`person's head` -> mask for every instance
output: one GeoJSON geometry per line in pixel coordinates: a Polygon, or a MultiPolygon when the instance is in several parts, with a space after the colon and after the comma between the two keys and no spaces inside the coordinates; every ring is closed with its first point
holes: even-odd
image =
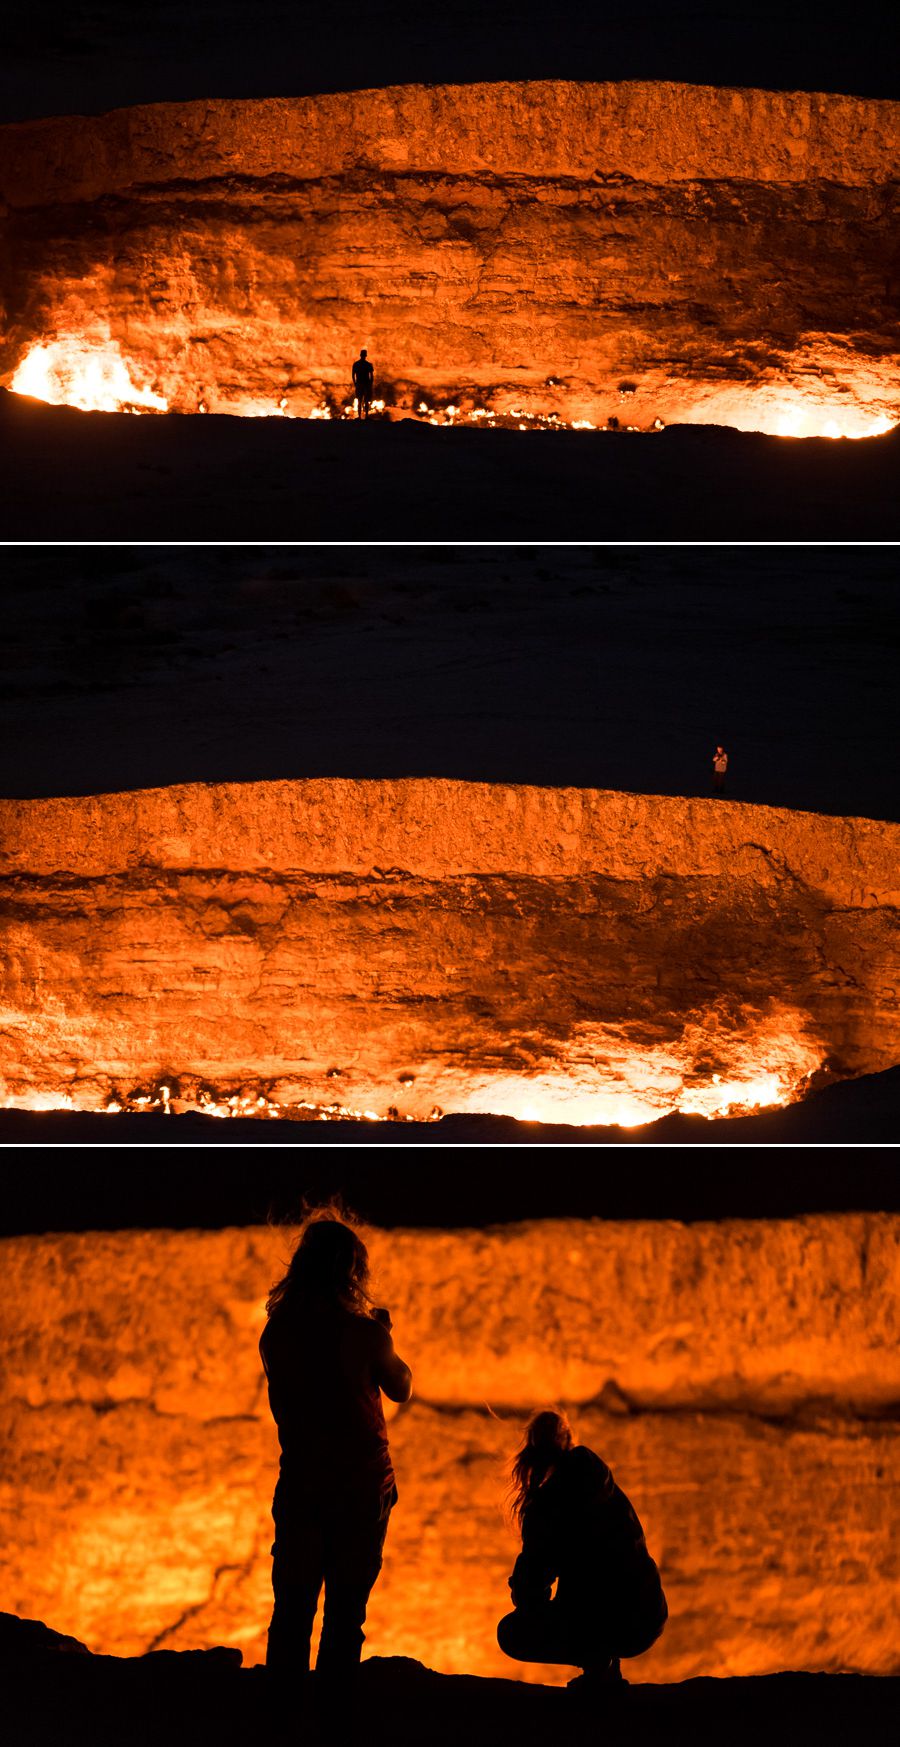
{"type": "Polygon", "coordinates": [[[513,1518],[520,1527],[529,1504],[565,1453],[573,1447],[574,1437],[566,1415],[558,1410],[545,1410],[533,1414],[526,1428],[524,1443],[513,1460],[510,1493],[510,1507],[513,1518]]]}
{"type": "Polygon", "coordinates": [[[360,357],[363,359],[367,358],[367,348],[361,348],[360,357]]]}
{"type": "Polygon", "coordinates": [[[266,1307],[269,1318],[283,1307],[314,1299],[360,1312],[366,1308],[368,1301],[369,1265],[368,1252],[360,1236],[348,1225],[330,1213],[314,1216],[306,1225],[285,1275],[272,1289],[266,1307]]]}

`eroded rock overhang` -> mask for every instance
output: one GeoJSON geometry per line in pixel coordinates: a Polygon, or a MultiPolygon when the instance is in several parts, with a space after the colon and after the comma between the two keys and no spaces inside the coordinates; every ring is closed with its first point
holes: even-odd
{"type": "Polygon", "coordinates": [[[0,129],[0,193],[5,204],[0,370],[26,392],[85,406],[342,417],[350,399],[350,363],[363,343],[377,364],[377,395],[391,409],[449,423],[502,420],[525,429],[548,423],[637,426],[702,421],[787,435],[867,436],[900,419],[900,364],[894,296],[900,104],[848,97],[647,83],[596,84],[547,81],[466,86],[413,86],[309,98],[165,104],[0,129]]]}
{"type": "Polygon", "coordinates": [[[900,1062],[900,826],[731,803],[579,790],[419,779],[390,781],[319,780],[189,786],[74,799],[1,803],[3,1102],[30,1108],[206,1108],[224,1113],[430,1116],[435,1110],[492,1112],[536,1120],[639,1125],[671,1110],[721,1115],[792,1101],[827,1076],[875,1072],[900,1062]]]}

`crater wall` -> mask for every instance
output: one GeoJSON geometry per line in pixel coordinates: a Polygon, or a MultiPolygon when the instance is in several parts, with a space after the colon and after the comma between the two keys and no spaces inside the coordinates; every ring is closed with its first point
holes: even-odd
{"type": "MultiPolygon", "coordinates": [[[[699,420],[792,434],[865,435],[900,418],[896,233],[900,104],[846,97],[649,83],[594,84],[544,81],[465,86],[411,86],[310,98],[168,104],[0,128],[0,193],[5,204],[0,365],[8,379],[35,343],[113,347],[131,372],[132,386],[181,411],[308,414],[348,401],[350,362],[366,343],[378,371],[377,391],[393,408],[472,411],[639,425],[699,420]]],[[[71,399],[77,358],[71,355],[56,396],[71,399]]]]}
{"type": "Polygon", "coordinates": [[[900,826],[731,803],[436,780],[336,780],[186,786],[78,799],[0,803],[4,1101],[100,1108],[108,1102],[237,1100],[241,1109],[337,1111],[426,1118],[435,1107],[560,1120],[641,1122],[673,1108],[710,1114],[791,1100],[820,1075],[875,1072],[900,1060],[897,909],[900,826]]]}
{"type": "MultiPolygon", "coordinates": [[[[670,1597],[671,1621],[658,1647],[628,1670],[636,1680],[845,1666],[890,1674],[900,1668],[897,1579],[900,1221],[885,1214],[700,1224],[557,1221],[480,1231],[368,1233],[379,1301],[391,1304],[398,1348],[415,1371],[415,1398],[390,1423],[400,1496],[367,1628],[370,1653],[411,1655],[448,1672],[511,1673],[493,1640],[516,1547],[503,1519],[504,1467],[528,1410],[554,1400],[568,1403],[579,1438],[604,1453],[639,1510],[670,1597]]],[[[0,1608],[38,1617],[106,1652],[238,1643],[251,1661],[261,1655],[271,1602],[269,1506],[278,1460],[256,1349],[267,1289],[290,1253],[292,1232],[252,1229],[205,1233],[140,1232],[19,1238],[0,1245],[6,1291],[0,1310],[2,1476],[0,1480],[0,1608]]]]}

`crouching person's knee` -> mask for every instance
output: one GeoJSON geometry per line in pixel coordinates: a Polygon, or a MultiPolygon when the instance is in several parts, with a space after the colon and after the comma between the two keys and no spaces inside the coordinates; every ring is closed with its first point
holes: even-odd
{"type": "Polygon", "coordinates": [[[516,1635],[516,1618],[515,1613],[510,1613],[499,1621],[497,1628],[497,1641],[500,1648],[506,1655],[515,1658],[517,1654],[515,1645],[516,1635]]]}

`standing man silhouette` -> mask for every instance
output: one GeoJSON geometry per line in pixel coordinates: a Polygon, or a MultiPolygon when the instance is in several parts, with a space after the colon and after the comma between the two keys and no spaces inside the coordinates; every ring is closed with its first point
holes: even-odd
{"type": "Polygon", "coordinates": [[[717,745],[713,758],[713,787],[715,792],[723,792],[725,785],[726,775],[728,767],[728,754],[721,745],[717,745]]]}
{"type": "Polygon", "coordinates": [[[367,356],[367,349],[362,347],[359,358],[353,363],[352,374],[355,397],[357,402],[358,418],[368,418],[374,380],[374,369],[367,356]]]}

